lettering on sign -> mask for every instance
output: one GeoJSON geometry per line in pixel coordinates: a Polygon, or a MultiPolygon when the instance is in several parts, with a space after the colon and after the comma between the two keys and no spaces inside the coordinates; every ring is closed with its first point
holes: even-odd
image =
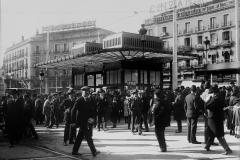
{"type": "Polygon", "coordinates": [[[59,31],[72,30],[84,28],[96,27],[96,21],[84,21],[86,22],[77,23],[67,24],[55,25],[55,26],[53,25],[45,27],[42,27],[42,31],[45,32],[55,32],[59,31]]]}
{"type": "MultiPolygon", "coordinates": [[[[182,9],[178,9],[177,14],[177,19],[187,18],[193,16],[205,14],[212,12],[229,8],[234,7],[234,0],[230,0],[232,1],[226,1],[218,3],[214,3],[210,5],[206,6],[202,6],[197,8],[191,8],[185,9],[187,8],[182,9]]],[[[146,20],[145,22],[146,26],[148,24],[157,23],[161,23],[170,21],[174,18],[173,17],[172,13],[168,12],[164,13],[163,13],[151,19],[146,20]]]]}
{"type": "MultiPolygon", "coordinates": [[[[149,12],[152,14],[159,14],[165,12],[166,12],[173,9],[174,7],[174,0],[159,0],[159,3],[155,4],[157,5],[152,5],[150,8],[149,12]]],[[[194,5],[201,5],[208,2],[213,1],[211,0],[176,0],[176,7],[179,9],[187,7],[194,5]]]]}

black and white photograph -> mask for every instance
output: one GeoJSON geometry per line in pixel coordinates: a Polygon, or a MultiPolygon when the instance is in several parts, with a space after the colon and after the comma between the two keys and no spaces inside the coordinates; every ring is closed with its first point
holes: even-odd
{"type": "Polygon", "coordinates": [[[240,0],[0,0],[0,160],[180,160],[240,160],[240,0]]]}

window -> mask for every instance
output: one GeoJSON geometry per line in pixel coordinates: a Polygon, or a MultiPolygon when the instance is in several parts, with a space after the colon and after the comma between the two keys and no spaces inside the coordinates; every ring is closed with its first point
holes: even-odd
{"type": "Polygon", "coordinates": [[[212,64],[216,63],[216,60],[217,56],[216,55],[212,55],[212,64]]]}
{"type": "Polygon", "coordinates": [[[186,67],[190,67],[190,60],[186,60],[186,67]]]}
{"type": "Polygon", "coordinates": [[[150,71],[150,84],[155,85],[159,85],[160,83],[160,71],[150,71]]]}
{"type": "Polygon", "coordinates": [[[184,45],[188,47],[192,46],[191,45],[190,38],[188,37],[189,38],[185,38],[184,41],[184,45]]]}
{"type": "Polygon", "coordinates": [[[210,20],[210,28],[215,28],[216,24],[216,17],[211,17],[210,20]]]}
{"type": "Polygon", "coordinates": [[[185,23],[185,31],[187,34],[190,30],[190,22],[186,22],[188,23],[185,23]]]}
{"type": "Polygon", "coordinates": [[[138,82],[138,74],[137,70],[125,70],[125,76],[124,80],[125,78],[125,83],[128,84],[129,83],[133,84],[137,84],[138,82]]]}
{"type": "Polygon", "coordinates": [[[153,36],[153,29],[149,29],[148,31],[148,35],[151,36],[153,36]]]}
{"type": "Polygon", "coordinates": [[[68,47],[66,43],[64,43],[64,52],[68,51],[68,47]]]}
{"type": "Polygon", "coordinates": [[[36,52],[38,55],[39,51],[39,46],[36,46],[36,52]]]}
{"type": "Polygon", "coordinates": [[[198,31],[204,30],[203,29],[203,21],[202,20],[198,20],[198,31]]]}
{"type": "Polygon", "coordinates": [[[228,25],[229,15],[230,14],[226,14],[224,15],[223,16],[223,26],[227,26],[228,25]]]}
{"type": "Polygon", "coordinates": [[[105,83],[110,84],[120,84],[121,82],[121,77],[120,70],[113,70],[111,71],[107,71],[107,77],[106,75],[107,82],[105,83]]]}
{"type": "Polygon", "coordinates": [[[226,31],[222,33],[222,40],[226,41],[224,40],[230,40],[230,31],[226,31]]]}
{"type": "Polygon", "coordinates": [[[167,33],[167,28],[166,27],[162,27],[162,33],[167,33]]]}
{"type": "Polygon", "coordinates": [[[141,70],[140,73],[140,84],[147,84],[147,71],[145,70],[141,70]]]}
{"type": "Polygon", "coordinates": [[[118,39],[118,45],[121,45],[121,40],[119,36],[118,39]]]}
{"type": "Polygon", "coordinates": [[[94,76],[93,75],[89,75],[87,76],[88,86],[94,86],[94,76]]]}
{"type": "Polygon", "coordinates": [[[59,44],[55,44],[55,46],[54,51],[57,52],[55,53],[60,52],[60,45],[59,44]]]}
{"type": "Polygon", "coordinates": [[[96,74],[96,86],[102,85],[103,83],[103,78],[102,74],[96,74]]]}
{"type": "Polygon", "coordinates": [[[211,33],[210,36],[210,43],[212,44],[216,44],[217,42],[217,34],[215,33],[211,33]]]}
{"type": "Polygon", "coordinates": [[[202,36],[198,36],[197,38],[197,42],[198,44],[202,44],[203,40],[202,41],[203,37],[202,36]]]}

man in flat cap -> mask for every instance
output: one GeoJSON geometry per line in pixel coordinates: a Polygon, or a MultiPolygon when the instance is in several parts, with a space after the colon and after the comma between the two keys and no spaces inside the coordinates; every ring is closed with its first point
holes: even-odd
{"type": "Polygon", "coordinates": [[[195,85],[192,85],[191,89],[191,93],[186,96],[185,101],[184,109],[185,109],[187,120],[188,130],[188,134],[187,139],[188,137],[188,142],[194,144],[199,144],[201,143],[197,141],[196,138],[197,123],[199,115],[199,107],[198,100],[196,94],[197,89],[195,85]]]}
{"type": "MultiPolygon", "coordinates": [[[[95,157],[98,153],[100,153],[101,152],[97,151],[94,145],[92,137],[92,125],[94,122],[94,116],[95,118],[93,106],[94,105],[90,97],[89,96],[89,90],[90,88],[86,86],[85,86],[81,88],[82,92],[82,96],[79,98],[78,98],[73,107],[71,116],[75,114],[73,113],[77,113],[76,120],[76,125],[80,127],[79,130],[76,140],[73,147],[72,154],[75,155],[79,155],[78,151],[80,146],[83,139],[84,138],[85,138],[89,146],[93,156],[95,157]]],[[[75,118],[73,117],[72,117],[73,119],[75,118]]]]}

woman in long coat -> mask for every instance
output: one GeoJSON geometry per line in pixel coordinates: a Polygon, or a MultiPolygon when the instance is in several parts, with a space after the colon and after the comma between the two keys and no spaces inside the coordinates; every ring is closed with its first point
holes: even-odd
{"type": "Polygon", "coordinates": [[[224,112],[223,108],[225,107],[224,103],[224,99],[221,98],[219,94],[219,90],[217,85],[215,85],[212,87],[213,97],[206,103],[206,107],[208,115],[208,129],[209,137],[206,144],[205,148],[208,152],[210,149],[210,147],[215,137],[217,137],[218,140],[224,149],[225,151],[225,155],[232,153],[232,151],[229,147],[224,137],[224,112]]]}

